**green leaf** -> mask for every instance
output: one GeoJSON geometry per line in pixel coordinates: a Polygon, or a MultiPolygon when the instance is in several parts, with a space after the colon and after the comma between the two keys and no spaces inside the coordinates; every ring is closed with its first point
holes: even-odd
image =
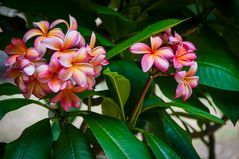
{"type": "Polygon", "coordinates": [[[20,137],[16,140],[10,143],[6,146],[5,153],[3,159],[44,159],[49,158],[51,149],[52,141],[52,137],[50,123],[48,119],[44,119],[31,126],[24,130],[20,137]]]}
{"type": "Polygon", "coordinates": [[[119,120],[101,115],[94,114],[96,115],[87,115],[83,116],[100,145],[101,145],[108,158],[132,159],[148,159],[152,158],[149,151],[147,147],[134,136],[129,130],[124,123],[119,120]]]}
{"type": "MultiPolygon", "coordinates": [[[[107,39],[102,36],[99,34],[95,32],[96,38],[98,42],[99,40],[100,44],[102,44],[103,46],[107,46],[111,47],[115,45],[107,39]]],[[[89,29],[84,27],[78,26],[78,29],[81,34],[81,35],[85,37],[86,36],[90,37],[93,31],[89,29]]]]}
{"type": "Polygon", "coordinates": [[[68,123],[66,124],[65,124],[62,130],[59,138],[54,148],[53,153],[54,159],[88,159],[95,158],[93,155],[90,145],[90,144],[86,136],[82,133],[74,126],[68,123]]]}
{"type": "Polygon", "coordinates": [[[152,134],[146,133],[145,131],[144,135],[146,138],[148,144],[152,150],[157,159],[180,159],[180,157],[165,143],[158,137],[152,134]]]}
{"type": "Polygon", "coordinates": [[[28,99],[28,100],[21,98],[12,98],[14,99],[10,99],[2,100],[0,102],[0,119],[2,119],[5,115],[5,114],[9,112],[20,108],[26,105],[33,103],[38,104],[42,104],[39,102],[34,100],[28,99]]]}
{"type": "Polygon", "coordinates": [[[126,40],[119,44],[118,44],[112,49],[107,53],[107,58],[109,59],[120,53],[130,47],[133,43],[141,41],[146,39],[153,35],[157,34],[167,29],[175,26],[185,21],[186,20],[170,19],[166,19],[168,20],[164,20],[151,25],[147,27],[140,32],[134,36],[126,40]]]}
{"type": "Polygon", "coordinates": [[[224,124],[224,121],[221,119],[202,110],[192,106],[185,103],[184,103],[177,101],[167,102],[163,102],[162,100],[155,96],[150,96],[149,99],[146,100],[146,102],[144,102],[144,105],[141,112],[143,113],[144,112],[148,110],[157,108],[162,109],[162,107],[170,107],[172,106],[184,109],[187,112],[193,116],[191,117],[196,117],[200,119],[209,120],[220,124],[224,124]],[[152,100],[154,101],[150,103],[149,101],[153,101],[152,100]]]}
{"type": "Polygon", "coordinates": [[[20,94],[21,93],[20,89],[16,86],[12,84],[8,83],[3,83],[5,84],[0,84],[0,95],[7,95],[20,94]]]}
{"type": "Polygon", "coordinates": [[[231,91],[239,91],[239,66],[236,60],[233,59],[227,56],[223,56],[223,55],[218,56],[218,53],[212,51],[210,52],[203,52],[205,53],[199,55],[199,57],[197,61],[199,65],[198,68],[197,75],[199,76],[200,84],[220,89],[231,91]]]}
{"type": "Polygon", "coordinates": [[[124,115],[124,106],[126,103],[130,93],[130,84],[129,80],[124,77],[125,76],[120,75],[116,72],[111,72],[109,68],[105,70],[104,71],[104,76],[106,80],[107,85],[112,96],[118,103],[121,109],[121,111],[124,115]]]}
{"type": "Polygon", "coordinates": [[[198,159],[200,158],[193,147],[191,139],[189,135],[179,126],[177,124],[171,117],[166,114],[165,114],[162,119],[167,135],[167,137],[172,149],[182,158],[185,159],[198,159]]]}
{"type": "Polygon", "coordinates": [[[121,118],[120,114],[121,116],[120,112],[119,107],[113,100],[105,99],[104,99],[101,105],[102,109],[102,114],[108,116],[120,119],[121,118]]]}
{"type": "MultiPolygon", "coordinates": [[[[143,72],[134,62],[122,60],[117,60],[119,61],[111,62],[108,66],[112,72],[118,72],[118,74],[125,76],[130,82],[130,92],[129,99],[131,100],[128,100],[124,108],[125,110],[126,115],[130,115],[130,114],[132,110],[139,98],[140,94],[144,87],[149,76],[148,74],[143,72]]],[[[153,89],[152,84],[150,89],[149,92],[153,89]]],[[[147,93],[146,98],[148,95],[147,93]]]]}
{"type": "Polygon", "coordinates": [[[239,118],[239,104],[238,102],[239,92],[233,91],[229,91],[221,90],[213,88],[207,88],[207,89],[211,96],[213,100],[216,105],[225,115],[226,116],[232,121],[234,125],[236,124],[239,118]]]}

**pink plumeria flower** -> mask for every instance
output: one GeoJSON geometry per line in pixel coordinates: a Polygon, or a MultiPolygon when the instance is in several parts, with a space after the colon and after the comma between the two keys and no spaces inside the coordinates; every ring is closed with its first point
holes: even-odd
{"type": "Polygon", "coordinates": [[[198,87],[197,86],[199,81],[199,77],[198,76],[194,76],[197,70],[197,64],[195,61],[191,66],[188,72],[184,71],[180,71],[175,74],[174,77],[178,84],[176,91],[176,95],[175,98],[176,98],[182,97],[184,102],[185,101],[191,96],[192,92],[192,88],[198,87]]]}
{"type": "Polygon", "coordinates": [[[156,68],[163,72],[165,72],[167,71],[169,67],[169,63],[168,59],[172,58],[174,55],[172,49],[168,47],[161,47],[162,43],[162,39],[158,36],[156,36],[150,38],[151,43],[151,47],[143,43],[137,43],[133,44],[130,48],[130,51],[135,54],[145,54],[142,59],[141,65],[144,72],[146,72],[151,68],[153,64],[157,67],[156,68]]]}
{"type": "Polygon", "coordinates": [[[87,45],[86,47],[87,51],[90,55],[90,62],[94,67],[95,73],[95,77],[99,76],[100,73],[102,69],[102,66],[109,64],[108,60],[106,58],[106,50],[101,46],[99,46],[95,47],[96,39],[95,33],[93,31],[91,37],[90,41],[90,45],[87,45]]]}
{"type": "Polygon", "coordinates": [[[186,45],[181,44],[179,45],[178,46],[178,47],[176,51],[176,53],[173,59],[174,67],[177,69],[179,69],[183,67],[184,66],[191,66],[194,62],[194,61],[197,57],[195,53],[194,52],[194,51],[186,49],[185,46],[186,45]]]}
{"type": "Polygon", "coordinates": [[[70,81],[68,81],[66,85],[65,89],[61,90],[53,99],[50,100],[55,103],[60,102],[61,102],[61,105],[65,111],[67,111],[72,107],[74,107],[79,108],[80,106],[80,98],[74,93],[78,93],[83,91],[86,90],[86,87],[75,87],[73,83],[70,81]]]}
{"type": "Polygon", "coordinates": [[[7,59],[5,64],[6,66],[10,66],[14,64],[15,62],[20,61],[25,57],[29,59],[29,60],[33,60],[38,58],[42,56],[41,55],[35,48],[29,48],[29,50],[23,40],[18,38],[14,38],[13,40],[12,38],[11,44],[10,44],[5,48],[5,52],[9,55],[10,55],[8,59],[7,59]]]}
{"type": "Polygon", "coordinates": [[[25,33],[23,39],[25,43],[27,41],[33,37],[37,36],[37,37],[34,42],[34,47],[38,50],[43,54],[45,53],[46,49],[46,47],[40,42],[43,40],[47,38],[57,38],[62,39],[64,38],[64,34],[60,28],[56,28],[52,29],[51,30],[49,22],[45,21],[42,21],[38,22],[34,22],[33,25],[35,28],[36,29],[32,29],[25,33]]]}
{"type": "Polygon", "coordinates": [[[61,67],[60,63],[53,63],[55,64],[50,63],[49,65],[45,64],[39,66],[36,71],[37,73],[37,78],[38,80],[48,84],[48,86],[51,90],[52,91],[56,93],[57,92],[60,90],[64,89],[66,86],[66,82],[58,78],[58,74],[62,67],[61,67]]]}
{"type": "Polygon", "coordinates": [[[94,70],[93,66],[89,63],[87,61],[88,58],[86,50],[83,46],[82,48],[77,51],[77,52],[65,54],[59,57],[59,61],[60,63],[63,67],[59,73],[59,79],[66,81],[70,79],[73,79],[75,83],[79,85],[81,87],[85,87],[87,84],[87,76],[93,76],[94,74],[94,70]]]}
{"type": "Polygon", "coordinates": [[[168,36],[169,43],[174,44],[179,44],[184,45],[185,48],[190,51],[195,51],[196,49],[197,48],[193,45],[194,44],[188,41],[183,41],[182,36],[181,38],[181,34],[180,36],[175,30],[174,35],[174,37],[171,33],[171,28],[169,31],[168,29],[166,33],[168,36]]]}
{"type": "Polygon", "coordinates": [[[74,52],[78,49],[74,48],[78,43],[79,41],[79,34],[78,32],[74,30],[69,30],[64,38],[64,40],[56,38],[48,38],[43,40],[42,42],[45,46],[51,50],[55,51],[51,58],[51,60],[57,60],[59,56],[70,53],[74,52]]]}

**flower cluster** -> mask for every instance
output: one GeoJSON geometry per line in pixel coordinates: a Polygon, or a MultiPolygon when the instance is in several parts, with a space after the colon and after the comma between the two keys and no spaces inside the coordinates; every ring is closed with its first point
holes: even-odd
{"type": "Polygon", "coordinates": [[[51,23],[44,21],[33,23],[34,29],[29,30],[24,36],[23,39],[17,38],[12,39],[11,43],[5,49],[5,51],[9,56],[5,64],[7,66],[6,77],[14,79],[16,84],[18,85],[25,98],[29,98],[32,94],[39,98],[43,98],[48,93],[57,93],[57,95],[50,101],[55,103],[60,102],[62,107],[67,111],[72,107],[80,107],[80,99],[75,93],[93,89],[95,83],[95,79],[100,73],[103,65],[107,65],[108,63],[105,56],[106,52],[102,46],[95,47],[96,37],[94,33],[91,34],[90,44],[86,44],[84,39],[81,34],[77,31],[78,25],[75,19],[70,16],[70,23],[67,23],[65,20],[59,19],[51,23]],[[65,24],[67,28],[66,34],[56,26],[61,23],[65,24]],[[31,47],[27,47],[27,43],[31,44],[31,38],[35,46],[31,47]]]}
{"type": "Polygon", "coordinates": [[[144,72],[148,72],[152,67],[154,65],[156,69],[164,73],[168,71],[170,67],[174,67],[175,70],[174,77],[178,84],[176,90],[176,94],[175,98],[183,97],[183,102],[190,97],[192,93],[192,88],[195,88],[198,84],[199,78],[195,74],[197,70],[197,63],[194,61],[197,57],[195,53],[196,48],[191,42],[187,41],[183,41],[182,37],[176,32],[174,32],[174,36],[171,32],[170,28],[163,33],[159,35],[151,37],[150,38],[151,47],[144,43],[137,43],[133,44],[130,48],[130,52],[134,54],[144,54],[142,58],[141,65],[144,72]],[[184,66],[190,67],[187,73],[183,70],[184,66]]]}

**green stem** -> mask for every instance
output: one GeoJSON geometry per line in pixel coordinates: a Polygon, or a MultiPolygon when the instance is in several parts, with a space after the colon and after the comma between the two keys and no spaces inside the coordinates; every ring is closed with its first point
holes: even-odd
{"type": "Polygon", "coordinates": [[[130,117],[129,122],[130,126],[134,127],[136,125],[136,121],[137,121],[139,115],[142,108],[144,98],[153,80],[153,76],[150,76],[147,81],[145,86],[144,86],[143,90],[140,95],[139,99],[136,104],[130,117]]]}

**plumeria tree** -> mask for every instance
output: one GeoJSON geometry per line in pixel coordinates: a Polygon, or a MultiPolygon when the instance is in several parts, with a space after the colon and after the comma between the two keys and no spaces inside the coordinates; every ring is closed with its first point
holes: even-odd
{"type": "Polygon", "coordinates": [[[204,0],[190,1],[185,0],[175,1],[162,0],[158,1],[148,0],[144,1],[136,0],[124,1],[120,0],[88,1],[54,1],[7,0],[1,5],[16,9],[24,14],[25,20],[15,17],[19,22],[14,23],[4,16],[0,26],[3,31],[0,35],[1,48],[7,56],[2,74],[5,80],[10,82],[0,84],[0,95],[10,95],[7,99],[0,101],[0,119],[10,112],[32,103],[45,108],[49,111],[49,117],[38,122],[24,130],[19,138],[7,144],[2,143],[0,157],[5,159],[18,158],[34,159],[57,158],[63,159],[84,158],[99,158],[103,155],[108,158],[144,159],[155,158],[200,158],[192,144],[192,138],[199,138],[208,146],[210,158],[215,158],[214,143],[214,132],[222,126],[229,118],[235,125],[239,117],[237,97],[239,89],[238,65],[237,67],[238,51],[237,46],[239,30],[238,25],[238,12],[235,7],[239,5],[236,1],[231,0],[229,5],[225,2],[204,0]],[[77,117],[82,117],[83,121],[78,128],[72,124],[77,117]],[[223,114],[215,116],[210,113],[210,107],[223,114]],[[107,87],[103,90],[96,90],[96,86],[101,85],[105,82],[107,87]],[[96,112],[91,110],[96,106],[100,107],[100,111],[96,112]],[[224,10],[224,5],[228,5],[228,12],[224,10]],[[194,120],[198,129],[190,121],[194,120]],[[20,94],[18,98],[10,96],[20,94]]]}

